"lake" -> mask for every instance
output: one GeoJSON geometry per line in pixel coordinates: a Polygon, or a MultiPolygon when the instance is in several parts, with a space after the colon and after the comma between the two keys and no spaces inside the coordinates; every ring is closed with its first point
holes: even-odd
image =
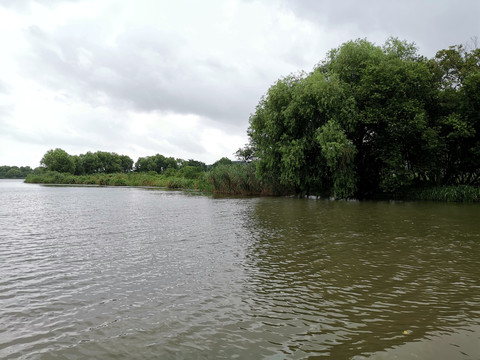
{"type": "Polygon", "coordinates": [[[480,205],[425,202],[357,202],[265,197],[219,197],[187,192],[140,188],[44,186],[0,179],[0,359],[378,359],[480,359],[480,205]]]}

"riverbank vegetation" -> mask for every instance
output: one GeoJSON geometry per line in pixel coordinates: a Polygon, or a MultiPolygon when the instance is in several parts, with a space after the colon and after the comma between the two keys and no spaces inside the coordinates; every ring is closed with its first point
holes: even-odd
{"type": "Polygon", "coordinates": [[[25,179],[27,183],[57,184],[112,186],[138,186],[161,187],[173,189],[185,189],[226,194],[255,195],[268,194],[256,177],[254,164],[233,162],[227,158],[223,158],[207,168],[203,163],[190,161],[185,163],[196,164],[196,166],[190,165],[183,165],[177,168],[168,168],[158,172],[154,170],[144,171],[136,171],[111,173],[101,172],[80,175],[76,175],[66,172],[53,171],[42,167],[37,169],[25,179]]]}
{"type": "Polygon", "coordinates": [[[480,171],[480,49],[461,45],[438,51],[432,59],[421,56],[414,45],[391,37],[382,47],[365,40],[350,41],[333,50],[309,73],[292,74],[280,79],[267,90],[249,120],[249,143],[236,153],[239,161],[235,163],[225,157],[210,166],[192,159],[186,161],[158,154],[140,158],[135,163],[128,156],[98,151],[72,156],[61,149],[49,150],[41,160],[42,169],[29,176],[27,182],[71,183],[80,184],[152,186],[163,186],[173,188],[188,188],[232,194],[257,194],[312,196],[343,198],[372,198],[385,197],[449,201],[479,201],[480,171]]]}
{"type": "Polygon", "coordinates": [[[413,189],[406,194],[408,195],[407,199],[418,200],[424,200],[450,202],[480,202],[480,186],[456,185],[458,186],[447,186],[435,187],[420,189],[413,189]]]}
{"type": "Polygon", "coordinates": [[[26,178],[29,174],[33,172],[33,170],[28,166],[0,166],[0,179],[22,179],[26,178]]]}
{"type": "Polygon", "coordinates": [[[201,172],[187,174],[183,172],[164,174],[159,174],[155,172],[146,172],[140,173],[136,172],[124,173],[100,173],[84,175],[75,175],[68,173],[62,173],[55,171],[43,170],[27,176],[26,183],[60,184],[83,185],[114,186],[137,186],[160,187],[175,189],[186,189],[212,192],[213,189],[206,179],[205,173],[201,172]]]}
{"type": "MultiPolygon", "coordinates": [[[[439,51],[432,60],[418,54],[416,46],[391,38],[381,47],[364,40],[350,41],[331,51],[323,61],[310,73],[300,73],[287,76],[277,81],[263,97],[251,117],[248,132],[250,143],[239,152],[248,150],[255,158],[257,176],[264,182],[303,195],[328,194],[336,198],[367,198],[380,194],[404,195],[408,197],[420,194],[417,189],[432,188],[448,192],[456,186],[477,188],[480,183],[480,48],[469,49],[460,45],[439,51]]],[[[428,197],[423,190],[421,196],[428,197]]]]}

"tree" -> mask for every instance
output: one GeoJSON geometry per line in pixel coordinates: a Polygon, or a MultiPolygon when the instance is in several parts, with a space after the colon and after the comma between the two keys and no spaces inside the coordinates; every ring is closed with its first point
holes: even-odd
{"type": "Polygon", "coordinates": [[[101,172],[102,168],[101,170],[102,165],[97,153],[88,152],[79,156],[81,158],[82,162],[83,168],[86,174],[92,174],[96,173],[101,172]]]}
{"type": "Polygon", "coordinates": [[[47,151],[42,158],[40,162],[41,165],[47,168],[47,170],[68,173],[74,174],[75,170],[75,163],[73,157],[71,156],[65,151],[59,148],[55,148],[57,149],[47,151]]]}
{"type": "Polygon", "coordinates": [[[213,168],[220,165],[229,165],[233,163],[231,160],[226,157],[223,157],[211,165],[211,168],[213,168]]]}
{"type": "Polygon", "coordinates": [[[192,159],[189,159],[186,163],[185,165],[198,168],[203,171],[205,171],[207,168],[206,164],[200,161],[192,159]]]}
{"type": "Polygon", "coordinates": [[[120,162],[121,168],[123,172],[131,172],[133,168],[133,161],[129,156],[125,155],[120,155],[120,162]]]}
{"type": "MultiPolygon", "coordinates": [[[[328,56],[310,74],[298,73],[278,80],[261,99],[250,120],[248,149],[253,149],[259,179],[273,187],[294,190],[299,194],[328,193],[336,197],[369,196],[377,192],[398,192],[419,184],[474,183],[480,180],[479,161],[480,101],[480,54],[478,50],[465,51],[460,46],[439,52],[435,60],[429,60],[419,55],[414,44],[390,37],[382,48],[362,39],[348,42],[329,52],[328,56]]],[[[237,155],[244,155],[241,148],[237,155]]]]}
{"type": "Polygon", "coordinates": [[[140,172],[146,172],[151,171],[150,169],[154,167],[153,163],[151,166],[151,159],[148,158],[150,157],[139,157],[136,163],[135,164],[135,171],[140,172]]]}
{"type": "Polygon", "coordinates": [[[435,58],[431,61],[432,71],[436,74],[439,85],[438,96],[439,101],[436,109],[437,127],[441,142],[445,150],[441,158],[442,164],[442,177],[444,183],[453,184],[459,183],[466,184],[479,184],[480,178],[480,49],[476,48],[469,51],[462,45],[457,45],[437,52],[435,58]]]}
{"type": "Polygon", "coordinates": [[[266,183],[280,192],[292,190],[301,195],[308,195],[312,193],[320,193],[331,192],[333,183],[328,177],[329,171],[326,159],[322,151],[322,144],[318,140],[318,130],[330,120],[348,126],[351,118],[351,103],[345,97],[345,92],[341,87],[339,77],[334,74],[329,75],[325,73],[324,69],[320,67],[307,76],[301,73],[281,79],[269,89],[266,96],[262,98],[256,112],[250,118],[249,134],[252,147],[255,151],[257,170],[258,176],[266,183]]]}
{"type": "Polygon", "coordinates": [[[29,174],[33,172],[33,170],[28,166],[20,166],[22,167],[14,166],[0,166],[0,178],[26,178],[29,174]]]}
{"type": "Polygon", "coordinates": [[[169,169],[173,169],[175,170],[179,168],[180,167],[179,164],[180,164],[184,161],[180,159],[176,159],[172,157],[167,157],[165,160],[165,170],[169,169]]]}
{"type": "Polygon", "coordinates": [[[328,176],[333,182],[333,195],[337,198],[345,198],[353,195],[356,190],[356,177],[354,165],[355,156],[357,152],[356,148],[350,140],[348,140],[346,135],[339,124],[331,120],[317,130],[316,138],[321,148],[321,153],[326,162],[329,172],[328,176]]]}
{"type": "Polygon", "coordinates": [[[243,148],[239,148],[234,154],[238,160],[242,162],[249,163],[255,160],[255,149],[250,145],[252,144],[246,144],[243,148]]]}
{"type": "Polygon", "coordinates": [[[75,170],[74,175],[83,175],[86,173],[84,168],[83,159],[81,155],[76,155],[72,156],[75,166],[75,170]]]}

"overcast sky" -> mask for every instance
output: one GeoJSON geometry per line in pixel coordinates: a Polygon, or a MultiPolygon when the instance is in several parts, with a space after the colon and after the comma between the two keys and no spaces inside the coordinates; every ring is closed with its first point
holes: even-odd
{"type": "Polygon", "coordinates": [[[455,44],[467,43],[474,36],[480,36],[480,0],[368,0],[212,0],[196,1],[174,0],[0,0],[0,165],[37,166],[46,150],[60,147],[72,155],[99,150],[128,155],[135,161],[141,156],[160,154],[178,158],[199,160],[209,164],[225,156],[234,159],[233,153],[247,142],[248,118],[269,86],[281,77],[300,70],[310,71],[330,50],[349,40],[365,38],[381,46],[390,35],[417,44],[421,54],[432,58],[436,51],[455,44]]]}

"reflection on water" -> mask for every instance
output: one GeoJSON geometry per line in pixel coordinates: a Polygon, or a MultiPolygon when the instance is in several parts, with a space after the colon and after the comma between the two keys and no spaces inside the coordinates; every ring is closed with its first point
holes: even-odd
{"type": "MultiPolygon", "coordinates": [[[[350,358],[356,355],[372,353],[439,334],[451,334],[480,322],[480,288],[478,207],[452,204],[413,203],[376,203],[307,201],[294,199],[268,199],[256,205],[252,235],[255,239],[250,250],[252,289],[256,294],[257,317],[263,325],[257,331],[274,334],[275,341],[288,357],[314,355],[318,357],[350,358]]],[[[469,341],[477,345],[479,334],[469,341]]]]}
{"type": "Polygon", "coordinates": [[[178,192],[124,188],[47,187],[0,180],[0,359],[129,358],[351,359],[474,359],[480,357],[480,241],[479,206],[429,203],[336,202],[279,198],[218,198],[178,192]]]}

